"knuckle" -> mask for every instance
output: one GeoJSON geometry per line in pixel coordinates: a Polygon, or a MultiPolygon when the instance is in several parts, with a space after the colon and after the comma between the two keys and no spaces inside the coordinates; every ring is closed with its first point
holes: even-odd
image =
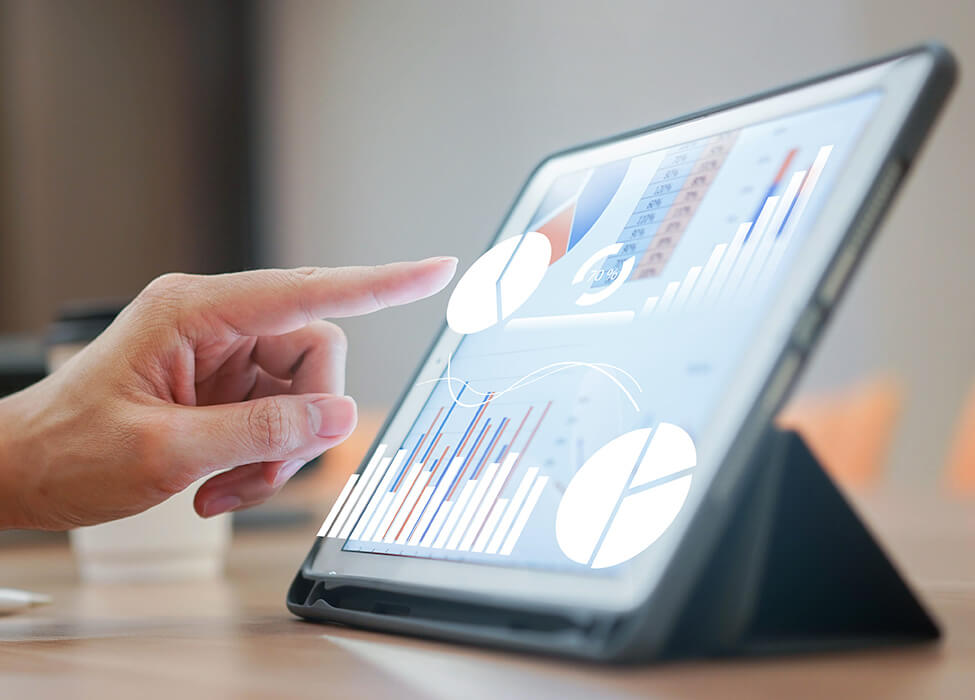
{"type": "Polygon", "coordinates": [[[316,325],[316,329],[323,341],[328,344],[331,348],[344,352],[348,349],[348,339],[346,334],[340,326],[330,322],[323,321],[316,325]]]}
{"type": "Polygon", "coordinates": [[[196,282],[196,276],[182,273],[167,273],[156,278],[147,285],[137,297],[137,302],[143,310],[161,309],[178,310],[183,304],[196,282]]]}
{"type": "Polygon", "coordinates": [[[303,267],[292,268],[291,272],[299,281],[303,281],[305,279],[315,277],[321,273],[321,268],[312,266],[301,266],[303,267]]]}
{"type": "Polygon", "coordinates": [[[299,300],[300,306],[300,311],[309,323],[313,323],[319,319],[310,306],[309,308],[306,298],[302,291],[310,283],[312,283],[321,276],[323,272],[321,268],[307,266],[291,269],[286,277],[287,281],[293,288],[296,296],[299,300]]]}
{"type": "Polygon", "coordinates": [[[270,454],[284,453],[291,450],[298,437],[291,422],[288,418],[288,414],[280,399],[270,398],[256,402],[251,406],[248,418],[248,425],[254,439],[261,448],[266,448],[270,454]]]}
{"type": "Polygon", "coordinates": [[[194,276],[188,274],[175,272],[171,272],[159,276],[152,280],[143,292],[150,295],[162,295],[169,296],[176,294],[185,289],[192,283],[194,276]]]}

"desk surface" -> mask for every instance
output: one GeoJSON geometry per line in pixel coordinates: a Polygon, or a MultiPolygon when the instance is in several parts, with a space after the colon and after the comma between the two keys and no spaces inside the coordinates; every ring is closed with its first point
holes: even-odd
{"type": "Polygon", "coordinates": [[[932,496],[876,494],[858,504],[943,624],[947,636],[941,644],[926,647],[743,661],[695,662],[636,668],[607,668],[311,624],[294,619],[283,606],[284,592],[315,531],[312,526],[283,533],[238,535],[232,548],[226,579],[214,582],[172,585],[80,586],[66,544],[23,545],[0,550],[0,584],[51,593],[55,604],[0,620],[0,687],[9,698],[86,697],[211,697],[394,697],[399,698],[612,697],[970,697],[975,683],[975,519],[971,503],[948,502],[932,496]]]}

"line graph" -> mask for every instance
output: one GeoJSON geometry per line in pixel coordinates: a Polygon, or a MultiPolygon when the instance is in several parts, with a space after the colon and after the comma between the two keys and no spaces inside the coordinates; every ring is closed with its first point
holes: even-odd
{"type": "Polygon", "coordinates": [[[642,387],[632,374],[617,366],[606,363],[596,363],[580,361],[564,361],[551,363],[539,368],[520,378],[504,389],[490,392],[481,392],[471,387],[468,382],[451,375],[451,355],[448,355],[447,367],[444,376],[418,382],[417,385],[425,385],[446,382],[449,392],[454,404],[467,408],[475,408],[506,394],[528,386],[555,374],[576,368],[584,368],[592,370],[604,376],[621,391],[636,411],[640,411],[639,405],[633,395],[611,371],[617,372],[632,383],[637,392],[643,392],[642,387]],[[482,398],[473,402],[461,401],[459,393],[455,394],[454,383],[461,384],[461,392],[468,391],[482,398]]]}

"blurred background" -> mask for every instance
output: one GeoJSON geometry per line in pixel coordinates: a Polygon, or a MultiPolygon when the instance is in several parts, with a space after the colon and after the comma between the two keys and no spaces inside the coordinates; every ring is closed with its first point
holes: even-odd
{"type": "MultiPolygon", "coordinates": [[[[262,266],[366,264],[452,253],[468,265],[484,248],[531,168],[548,153],[865,59],[934,37],[950,45],[964,68],[975,64],[975,3],[893,3],[886,0],[827,0],[804,4],[752,0],[713,4],[635,1],[497,0],[487,3],[367,1],[173,2],[123,0],[0,0],[0,334],[9,387],[43,370],[38,339],[61,305],[72,300],[131,297],[153,277],[166,271],[215,272],[262,266]]],[[[837,474],[854,488],[893,484],[912,489],[975,488],[953,463],[968,450],[960,424],[975,376],[975,288],[973,281],[975,199],[969,194],[975,143],[970,131],[975,91],[964,78],[814,356],[784,422],[808,426],[814,446],[829,452],[837,474]]],[[[346,473],[401,389],[441,321],[446,295],[406,308],[343,322],[350,339],[348,388],[363,408],[363,426],[340,466],[346,473]]]]}

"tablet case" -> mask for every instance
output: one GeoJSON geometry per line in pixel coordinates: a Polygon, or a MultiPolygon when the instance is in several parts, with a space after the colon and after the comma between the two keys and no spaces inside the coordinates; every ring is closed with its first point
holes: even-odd
{"type": "Polygon", "coordinates": [[[684,602],[671,636],[662,647],[645,643],[655,618],[648,602],[627,615],[575,620],[572,614],[450,600],[438,592],[318,578],[308,572],[318,547],[314,546],[288,591],[287,606],[293,613],[309,619],[429,637],[600,660],[630,662],[698,656],[770,654],[932,640],[939,638],[939,629],[797,433],[771,430],[756,453],[755,480],[684,602]]]}

